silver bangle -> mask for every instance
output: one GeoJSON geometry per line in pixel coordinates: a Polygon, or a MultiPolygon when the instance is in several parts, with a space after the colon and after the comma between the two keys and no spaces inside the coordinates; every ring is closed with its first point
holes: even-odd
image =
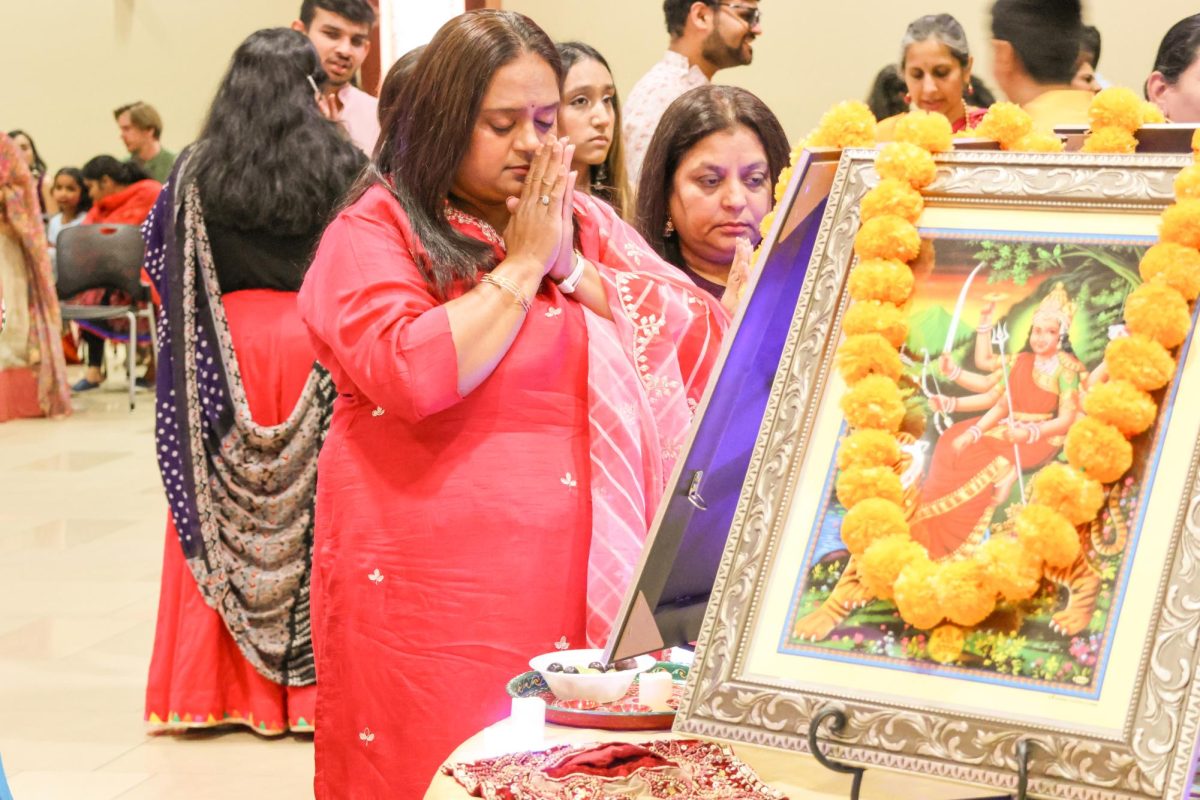
{"type": "Polygon", "coordinates": [[[575,250],[573,254],[574,259],[572,272],[565,278],[557,283],[559,290],[565,295],[573,294],[576,290],[581,282],[585,272],[587,263],[578,250],[575,250]]]}

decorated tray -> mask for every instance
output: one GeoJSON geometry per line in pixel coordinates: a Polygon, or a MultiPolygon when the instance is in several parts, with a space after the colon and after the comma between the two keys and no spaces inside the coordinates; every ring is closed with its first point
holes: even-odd
{"type": "Polygon", "coordinates": [[[541,697],[546,703],[546,721],[566,726],[615,730],[668,730],[672,726],[688,672],[688,666],[667,662],[659,662],[648,671],[671,673],[673,680],[672,698],[669,702],[671,710],[657,711],[638,704],[638,684],[637,679],[623,698],[615,702],[600,704],[593,701],[561,701],[554,696],[538,671],[530,671],[513,678],[506,687],[510,697],[541,697]]]}

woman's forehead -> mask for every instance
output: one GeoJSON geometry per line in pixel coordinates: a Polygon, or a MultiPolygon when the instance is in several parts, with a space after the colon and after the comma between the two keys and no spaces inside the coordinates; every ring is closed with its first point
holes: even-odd
{"type": "Polygon", "coordinates": [[[496,71],[484,95],[482,107],[486,111],[534,111],[556,105],[560,102],[559,89],[554,71],[545,60],[531,53],[525,53],[496,71]]]}

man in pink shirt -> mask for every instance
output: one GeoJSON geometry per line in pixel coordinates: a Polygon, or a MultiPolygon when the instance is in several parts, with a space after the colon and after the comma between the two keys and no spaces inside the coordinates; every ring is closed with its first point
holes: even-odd
{"type": "Polygon", "coordinates": [[[762,32],[759,0],[663,0],[666,23],[671,39],[668,51],[636,84],[622,103],[622,131],[626,166],[631,184],[635,189],[646,151],[660,119],[670,103],[690,89],[710,81],[719,69],[750,64],[753,57],[753,42],[762,32]]]}
{"type": "Polygon", "coordinates": [[[380,133],[376,98],[351,83],[370,50],[370,31],[376,20],[375,11],[366,0],[303,0],[300,11],[300,18],[292,23],[292,28],[306,34],[316,49],[328,78],[326,85],[320,87],[323,94],[322,110],[332,119],[343,125],[352,141],[370,157],[380,133]]]}

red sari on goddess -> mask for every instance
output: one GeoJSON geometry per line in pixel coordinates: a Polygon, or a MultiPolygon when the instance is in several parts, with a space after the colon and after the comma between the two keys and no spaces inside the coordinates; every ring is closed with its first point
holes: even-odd
{"type": "MultiPolygon", "coordinates": [[[[603,642],[638,558],[650,521],[718,353],[728,316],[718,303],[665,264],[606,205],[582,195],[574,199],[580,251],[600,272],[615,321],[604,320],[544,281],[515,340],[492,374],[466,397],[459,396],[456,356],[446,312],[428,288],[411,254],[421,248],[403,211],[387,190],[376,185],[329,226],[299,297],[301,314],[311,330],[318,358],[330,370],[339,390],[332,425],[320,458],[312,589],[313,636],[317,659],[316,796],[420,798],[442,760],[465,738],[508,715],[505,681],[527,669],[527,660],[565,640],[572,648],[603,642]]],[[[487,223],[450,209],[454,229],[492,245],[497,261],[504,257],[503,241],[487,223]]]]}

